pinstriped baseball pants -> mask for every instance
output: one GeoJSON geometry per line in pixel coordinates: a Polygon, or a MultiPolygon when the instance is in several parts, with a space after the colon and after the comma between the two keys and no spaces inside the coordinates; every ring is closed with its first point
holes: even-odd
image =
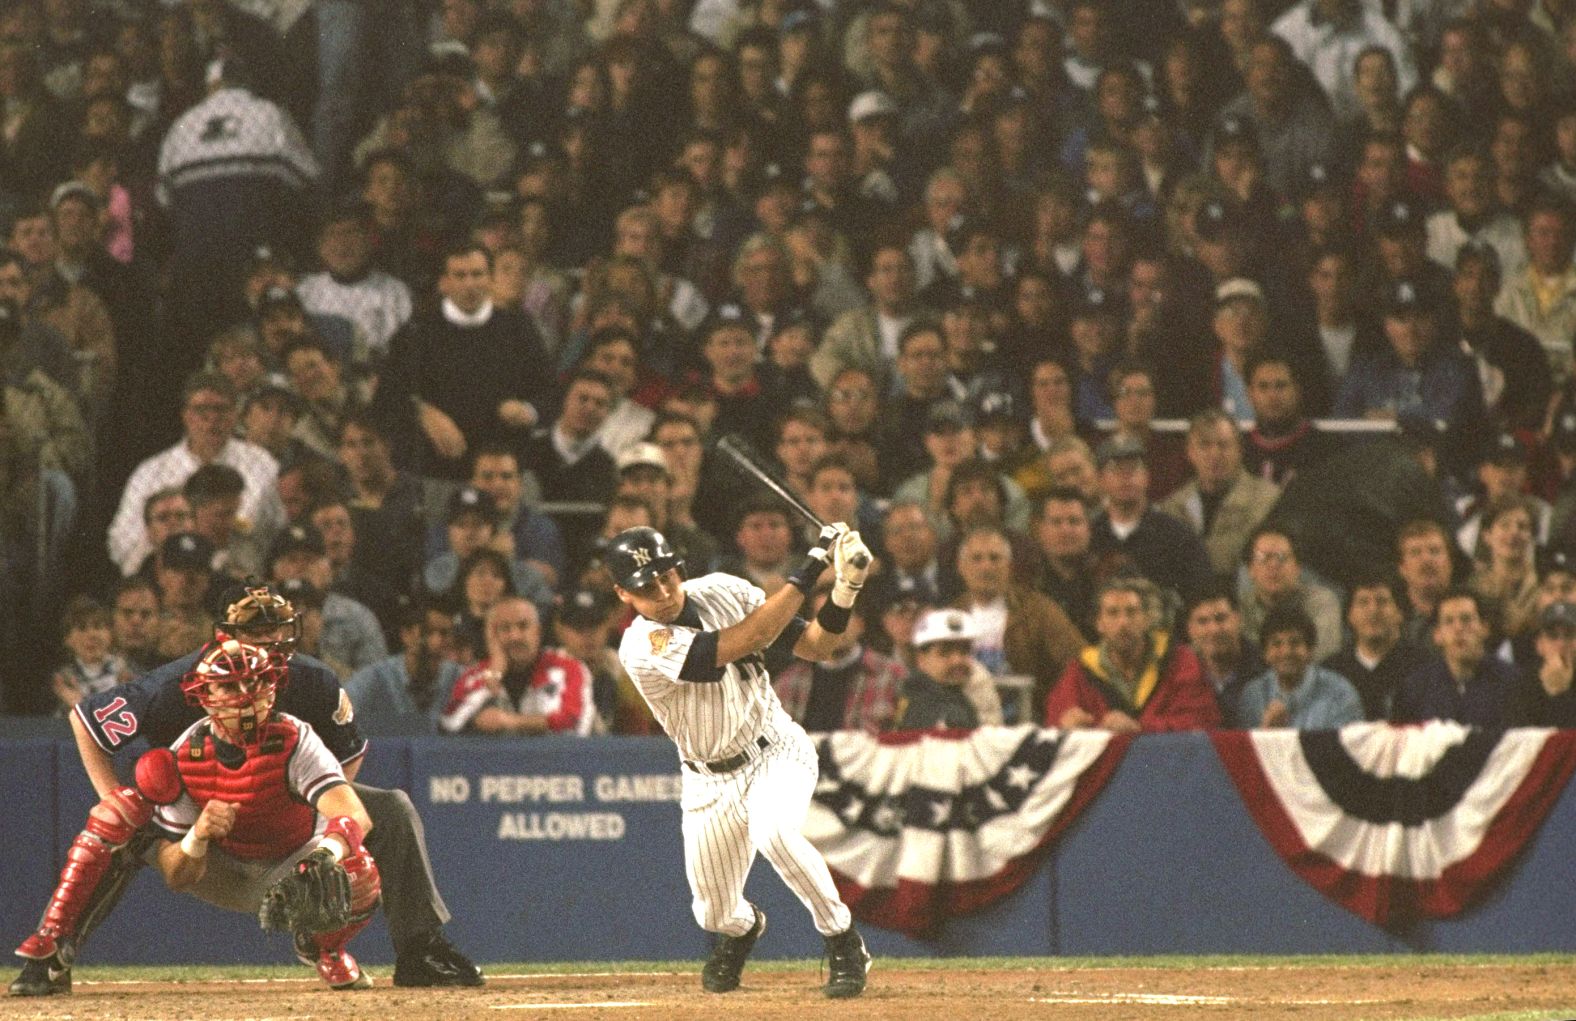
{"type": "Polygon", "coordinates": [[[743,896],[744,884],[757,852],[761,853],[810,912],[817,930],[825,936],[845,931],[852,925],[850,911],[840,899],[823,858],[801,832],[819,774],[814,747],[797,723],[778,724],[767,736],[773,743],[749,763],[727,774],[710,775],[683,767],[681,804],[686,873],[693,898],[691,909],[703,930],[741,936],[753,926],[754,914],[743,896]]]}

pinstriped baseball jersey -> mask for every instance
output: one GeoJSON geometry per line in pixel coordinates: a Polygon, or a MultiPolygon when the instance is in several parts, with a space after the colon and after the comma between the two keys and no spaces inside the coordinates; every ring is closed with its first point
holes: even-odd
{"type": "Polygon", "coordinates": [[[715,683],[695,683],[679,679],[692,645],[701,631],[717,631],[737,623],[766,600],[762,589],[734,575],[714,573],[682,583],[687,605],[679,621],[664,625],[640,616],[626,629],[619,651],[620,661],[685,760],[710,761],[726,758],[746,749],[774,719],[783,715],[762,656],[752,655],[725,666],[723,679],[715,683]]]}

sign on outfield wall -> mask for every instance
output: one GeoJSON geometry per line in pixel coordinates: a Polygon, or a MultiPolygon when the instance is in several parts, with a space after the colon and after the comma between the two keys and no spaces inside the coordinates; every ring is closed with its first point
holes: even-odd
{"type": "Polygon", "coordinates": [[[702,951],[703,940],[692,924],[682,861],[679,764],[670,741],[589,741],[571,738],[521,738],[516,741],[464,740],[418,742],[411,751],[412,795],[424,821],[434,861],[466,861],[464,877],[438,876],[451,910],[471,927],[486,918],[490,956],[524,960],[596,958],[606,955],[610,928],[617,929],[626,956],[660,959],[702,951]],[[629,881],[638,882],[638,905],[629,881]]]}

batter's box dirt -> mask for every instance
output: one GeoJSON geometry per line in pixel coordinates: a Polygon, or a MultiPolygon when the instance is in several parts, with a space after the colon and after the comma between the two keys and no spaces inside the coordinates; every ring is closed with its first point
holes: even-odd
{"type": "Polygon", "coordinates": [[[223,1021],[283,1019],[322,1021],[457,1021],[461,1019],[585,1021],[799,1021],[806,1018],[1012,1021],[1049,1018],[1066,1021],[1190,1018],[1319,1021],[1418,1021],[1435,1018],[1516,1021],[1576,1017],[1576,966],[1563,963],[1438,965],[1414,957],[1380,965],[1277,964],[1185,967],[1069,967],[1058,964],[1027,968],[947,967],[936,962],[878,961],[863,999],[828,1002],[818,992],[824,976],[815,965],[758,964],[746,969],[742,989],[719,997],[700,992],[698,972],[603,972],[493,976],[480,991],[394,989],[385,970],[370,969],[378,981],[372,990],[344,993],[328,991],[309,978],[211,982],[118,981],[112,969],[83,969],[71,997],[0,1001],[0,1019],[223,1021]]]}

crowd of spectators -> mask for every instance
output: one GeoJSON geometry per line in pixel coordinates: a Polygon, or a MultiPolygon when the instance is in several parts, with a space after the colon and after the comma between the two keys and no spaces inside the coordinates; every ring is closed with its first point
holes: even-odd
{"type": "Polygon", "coordinates": [[[719,436],[750,439],[817,516],[857,526],[879,557],[844,655],[775,672],[784,705],[811,730],[1037,722],[1128,730],[1340,725],[1354,720],[1451,718],[1484,725],[1576,723],[1576,480],[1576,6],[1565,0],[9,0],[0,14],[0,680],[4,712],[46,714],[193,648],[209,633],[215,605],[243,578],[276,583],[303,615],[302,648],[334,666],[367,717],[407,715],[441,731],[650,733],[655,724],[612,653],[627,617],[598,561],[601,542],[632,524],[660,528],[695,574],[727,569],[773,591],[811,537],[799,519],[716,457],[719,436]],[[1337,501],[1410,478],[1427,498],[1362,524],[1282,513],[1299,481],[1337,501]],[[1325,556],[1346,526],[1384,552],[1358,569],[1325,556]],[[1329,469],[1362,445],[1382,448],[1372,478],[1329,469]]]}

